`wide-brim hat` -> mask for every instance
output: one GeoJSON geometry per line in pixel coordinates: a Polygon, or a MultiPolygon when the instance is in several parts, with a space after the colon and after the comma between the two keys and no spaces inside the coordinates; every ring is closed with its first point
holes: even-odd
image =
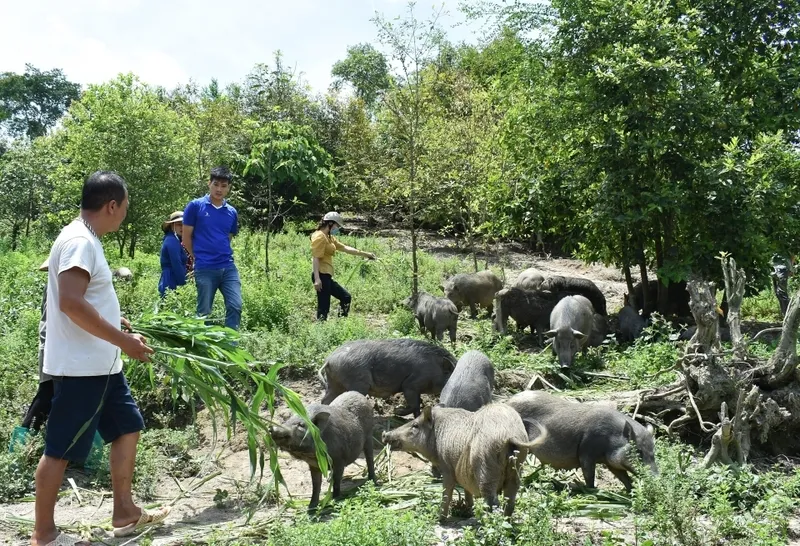
{"type": "Polygon", "coordinates": [[[49,269],[49,258],[48,258],[38,267],[38,271],[48,271],[49,269]]]}
{"type": "Polygon", "coordinates": [[[166,230],[167,226],[178,222],[182,222],[183,218],[183,211],[176,211],[171,213],[168,219],[162,223],[162,230],[166,230]]]}
{"type": "Polygon", "coordinates": [[[332,221],[336,223],[343,228],[344,224],[344,221],[342,217],[338,212],[333,211],[328,213],[323,217],[323,221],[332,221]]]}

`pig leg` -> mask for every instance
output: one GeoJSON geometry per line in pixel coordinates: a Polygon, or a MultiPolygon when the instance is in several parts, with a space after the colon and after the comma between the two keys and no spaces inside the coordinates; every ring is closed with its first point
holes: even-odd
{"type": "Polygon", "coordinates": [[[471,510],[473,508],[474,504],[474,500],[473,496],[470,492],[465,490],[465,501],[467,508],[471,510]]]}
{"type": "Polygon", "coordinates": [[[424,318],[421,316],[418,317],[419,328],[422,333],[426,332],[425,331],[424,318]]]}
{"type": "Polygon", "coordinates": [[[456,325],[454,325],[449,327],[449,335],[451,343],[455,346],[456,340],[456,332],[457,328],[456,325]]]}
{"type": "Polygon", "coordinates": [[[470,310],[470,318],[474,319],[477,318],[477,312],[476,305],[475,303],[471,303],[469,304],[470,310]]]}
{"type": "Polygon", "coordinates": [[[443,491],[442,502],[440,510],[440,518],[442,521],[446,520],[449,514],[449,510],[453,491],[456,484],[454,476],[448,472],[448,475],[443,475],[443,491]]]}
{"type": "Polygon", "coordinates": [[[586,485],[589,488],[595,488],[595,469],[596,463],[594,460],[586,459],[581,459],[581,466],[583,473],[586,485]]]}
{"type": "Polygon", "coordinates": [[[420,415],[420,397],[419,390],[416,386],[410,385],[404,385],[402,390],[406,401],[406,408],[398,408],[395,412],[396,415],[403,416],[413,412],[415,418],[420,415]]]}
{"type": "Polygon", "coordinates": [[[341,483],[343,475],[344,469],[344,465],[338,464],[334,464],[333,467],[332,477],[333,479],[333,497],[338,499],[341,495],[341,483]]]}
{"type": "Polygon", "coordinates": [[[377,486],[377,479],[375,473],[374,460],[374,456],[373,439],[370,432],[365,440],[364,447],[364,453],[367,466],[368,474],[368,478],[374,482],[377,486]]]}
{"type": "Polygon", "coordinates": [[[622,482],[626,489],[629,494],[632,489],[632,481],[629,476],[626,470],[612,467],[608,466],[609,470],[622,482]]]}
{"type": "Polygon", "coordinates": [[[310,468],[311,473],[312,485],[312,495],[311,499],[309,503],[309,510],[313,510],[318,505],[319,501],[320,494],[321,488],[322,474],[318,468],[310,468]]]}

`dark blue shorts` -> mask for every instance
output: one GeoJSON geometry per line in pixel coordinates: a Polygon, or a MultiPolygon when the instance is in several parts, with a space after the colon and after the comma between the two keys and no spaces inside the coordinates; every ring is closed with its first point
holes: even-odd
{"type": "Polygon", "coordinates": [[[84,462],[89,453],[96,430],[105,442],[109,443],[126,434],[137,432],[144,429],[144,420],[132,396],[124,374],[121,372],[113,375],[82,377],[54,377],[54,394],[47,424],[45,440],[45,455],[75,462],[84,462]]]}

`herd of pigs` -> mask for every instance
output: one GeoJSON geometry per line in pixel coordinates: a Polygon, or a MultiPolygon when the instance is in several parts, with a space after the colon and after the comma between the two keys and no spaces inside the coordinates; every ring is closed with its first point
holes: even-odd
{"type": "MultiPolygon", "coordinates": [[[[442,344],[411,339],[351,340],[329,354],[318,374],[326,390],[320,402],[307,406],[308,419],[318,428],[331,461],[333,496],[340,497],[343,470],[363,453],[366,460],[369,479],[376,481],[373,454],[373,404],[365,397],[385,398],[402,392],[407,405],[395,411],[399,415],[414,414],[414,419],[395,429],[382,434],[382,442],[395,449],[419,454],[431,463],[433,476],[441,477],[444,488],[440,516],[447,519],[454,486],[463,487],[467,504],[471,508],[474,497],[481,497],[490,506],[497,506],[500,492],[505,498],[505,515],[512,515],[520,482],[520,466],[530,452],[543,463],[558,469],[581,469],[587,486],[594,487],[596,464],[603,464],[630,490],[635,457],[656,473],[653,431],[603,402],[584,403],[570,401],[545,392],[523,391],[501,403],[493,402],[494,368],[488,357],[479,351],[468,351],[457,360],[442,344]],[[421,408],[421,394],[440,395],[438,405],[421,408]]],[[[474,318],[479,306],[493,313],[495,328],[504,333],[510,316],[521,330],[529,326],[540,336],[551,336],[554,351],[563,367],[571,365],[576,353],[588,345],[601,343],[607,333],[606,297],[593,282],[580,278],[556,276],[547,278],[535,270],[525,270],[511,288],[503,288],[501,281],[490,271],[456,275],[444,282],[445,299],[422,292],[404,303],[412,309],[422,329],[441,342],[445,329],[454,343],[459,311],[467,304],[474,318]]],[[[313,441],[304,421],[296,415],[269,430],[278,447],[308,464],[312,479],[311,510],[318,505],[322,478],[313,441]]],[[[619,338],[630,341],[640,334],[645,323],[636,306],[638,286],[619,315],[619,338]]]]}

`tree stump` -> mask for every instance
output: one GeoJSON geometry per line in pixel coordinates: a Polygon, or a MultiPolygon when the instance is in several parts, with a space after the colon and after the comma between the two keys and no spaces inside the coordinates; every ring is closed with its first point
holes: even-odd
{"type": "Polygon", "coordinates": [[[773,388],[782,387],[795,378],[797,366],[797,354],[796,350],[798,326],[800,325],[800,292],[797,292],[791,299],[788,309],[784,318],[780,341],[776,350],[770,358],[768,365],[771,372],[766,385],[773,388]]]}
{"type": "Polygon", "coordinates": [[[697,328],[686,348],[686,355],[695,354],[707,354],[718,353],[721,349],[717,308],[715,293],[715,286],[713,282],[705,282],[697,280],[689,280],[687,284],[687,289],[690,293],[690,308],[697,324],[697,328]]]}

